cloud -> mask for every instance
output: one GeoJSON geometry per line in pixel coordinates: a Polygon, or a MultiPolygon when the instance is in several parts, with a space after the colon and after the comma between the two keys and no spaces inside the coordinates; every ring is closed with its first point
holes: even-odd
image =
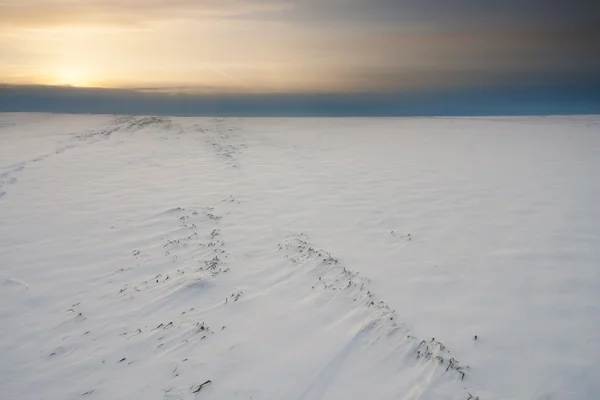
{"type": "Polygon", "coordinates": [[[287,1],[267,0],[110,0],[16,0],[0,2],[0,26],[29,26],[36,27],[68,24],[73,25],[100,24],[116,25],[125,24],[134,24],[183,18],[188,19],[217,18],[248,16],[258,13],[280,11],[291,7],[287,1]]]}
{"type": "Polygon", "coordinates": [[[393,27],[410,30],[443,31],[449,29],[467,30],[471,29],[562,28],[586,26],[600,28],[600,2],[593,0],[371,0],[10,0],[0,2],[0,26],[13,26],[18,25],[35,26],[65,24],[134,24],[173,19],[231,18],[236,17],[285,21],[308,27],[316,25],[328,25],[333,29],[345,26],[355,29],[376,29],[380,27],[393,27]]]}
{"type": "Polygon", "coordinates": [[[300,0],[295,2],[296,8],[292,11],[297,17],[305,22],[337,24],[361,24],[365,27],[376,28],[375,23],[389,26],[404,27],[408,29],[441,30],[456,28],[464,31],[471,29],[499,29],[565,27],[579,27],[583,25],[593,26],[600,21],[600,2],[592,0],[423,0],[300,0]]]}
{"type": "Polygon", "coordinates": [[[505,88],[499,87],[429,91],[417,90],[396,93],[304,94],[293,93],[273,94],[170,94],[129,90],[86,89],[63,87],[0,85],[0,112],[25,111],[41,112],[122,114],[208,116],[420,116],[443,115],[517,115],[562,114],[600,114],[600,85],[571,87],[561,86],[532,88],[528,87],[505,88]]]}

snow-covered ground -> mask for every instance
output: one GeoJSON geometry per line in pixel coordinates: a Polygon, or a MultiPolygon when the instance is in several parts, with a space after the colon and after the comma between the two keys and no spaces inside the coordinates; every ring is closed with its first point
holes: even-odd
{"type": "Polygon", "coordinates": [[[537,400],[596,399],[600,393],[600,117],[372,119],[234,119],[0,114],[0,399],[252,399],[256,400],[367,399],[533,399],[537,400]]]}

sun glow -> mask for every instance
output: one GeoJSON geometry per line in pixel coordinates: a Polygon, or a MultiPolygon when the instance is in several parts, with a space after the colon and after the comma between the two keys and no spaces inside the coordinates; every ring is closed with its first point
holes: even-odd
{"type": "Polygon", "coordinates": [[[54,83],[58,85],[70,86],[79,87],[87,87],[92,86],[91,82],[85,71],[80,68],[76,66],[70,66],[66,67],[63,67],[57,70],[55,81],[54,83]]]}

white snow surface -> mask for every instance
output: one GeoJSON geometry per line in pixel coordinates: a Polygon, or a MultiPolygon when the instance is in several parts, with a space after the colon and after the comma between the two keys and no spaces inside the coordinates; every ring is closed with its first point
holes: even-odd
{"type": "Polygon", "coordinates": [[[537,400],[596,399],[600,396],[600,116],[490,118],[320,119],[235,119],[29,114],[0,114],[0,399],[250,399],[259,400],[364,399],[533,399],[537,400]]]}

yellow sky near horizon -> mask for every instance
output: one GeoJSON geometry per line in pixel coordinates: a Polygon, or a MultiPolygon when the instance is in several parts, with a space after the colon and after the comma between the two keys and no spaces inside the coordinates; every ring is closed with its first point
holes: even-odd
{"type": "MultiPolygon", "coordinates": [[[[1,71],[8,82],[58,85],[116,87],[156,87],[187,86],[205,90],[233,87],[249,89],[252,84],[277,89],[298,53],[287,52],[280,39],[265,37],[239,27],[228,28],[229,21],[206,21],[200,26],[184,21],[167,21],[133,28],[108,25],[89,26],[65,25],[36,28],[20,27],[0,32],[0,41],[5,54],[12,53],[13,57],[3,61],[1,71]]],[[[299,86],[306,83],[298,79],[299,86]]]]}
{"type": "MultiPolygon", "coordinates": [[[[283,23],[275,21],[254,21],[241,16],[258,11],[281,9],[276,3],[262,0],[254,5],[235,0],[195,2],[180,0],[171,2],[156,0],[150,2],[105,0],[92,7],[80,1],[49,0],[46,4],[32,0],[25,1],[42,7],[17,6],[17,2],[0,4],[0,18],[1,82],[20,84],[66,85],[84,87],[141,88],[185,88],[198,91],[274,91],[321,87],[319,61],[307,63],[299,42],[306,41],[306,35],[299,35],[283,23]]],[[[333,78],[329,80],[331,88],[336,85],[333,78]]],[[[331,68],[326,61],[323,68],[331,68]]]]}

